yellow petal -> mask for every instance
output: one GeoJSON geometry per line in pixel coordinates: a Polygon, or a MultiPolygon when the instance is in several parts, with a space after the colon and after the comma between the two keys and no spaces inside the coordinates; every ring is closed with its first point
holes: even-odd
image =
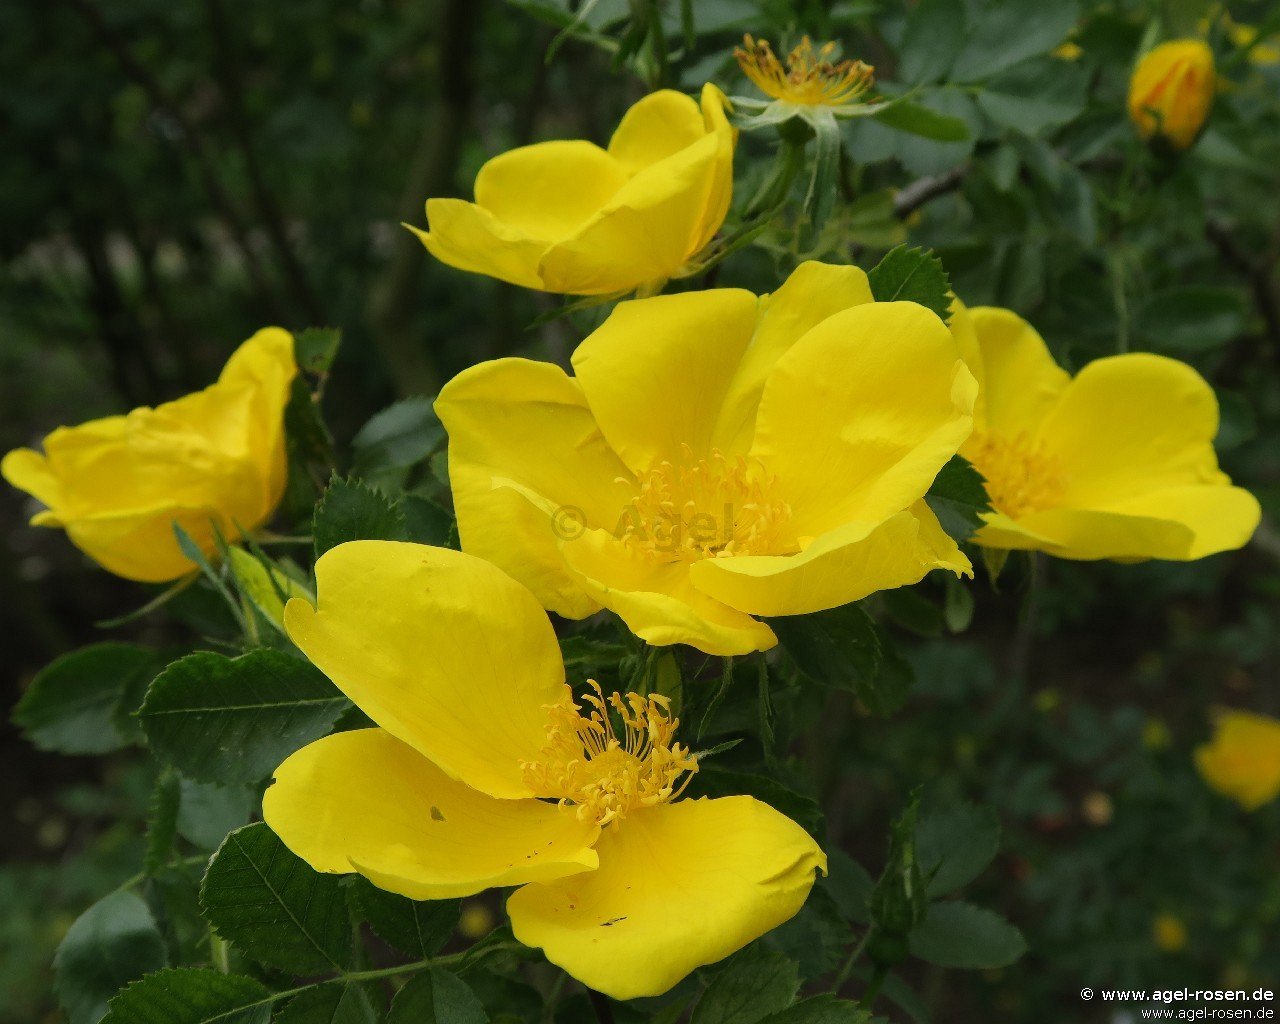
{"type": "Polygon", "coordinates": [[[700,104],[706,130],[716,137],[716,152],[712,162],[708,193],[700,222],[696,230],[692,253],[696,255],[711,241],[724,222],[732,201],[733,183],[733,160],[738,131],[729,123],[727,112],[731,105],[724,93],[712,83],[705,83],[702,90],[700,104]]]}
{"type": "Polygon", "coordinates": [[[1246,810],[1256,810],[1280,796],[1280,721],[1267,716],[1234,710],[1224,710],[1218,713],[1214,733],[1210,743],[1198,747],[1195,753],[1195,764],[1208,784],[1219,793],[1236,801],[1246,810]]]}
{"type": "Polygon", "coordinates": [[[380,887],[416,900],[463,897],[493,887],[552,880],[597,867],[598,859],[592,847],[600,832],[594,823],[579,821],[571,809],[536,800],[497,800],[452,779],[419,753],[379,728],[338,733],[311,743],[289,757],[275,772],[275,781],[263,797],[263,819],[291,850],[319,872],[334,873],[360,872],[380,887]]]}
{"type": "Polygon", "coordinates": [[[1097,360],[1083,368],[1062,393],[1059,401],[1042,425],[1038,440],[1058,460],[1065,487],[1055,504],[1063,507],[1108,509],[1130,497],[1172,487],[1223,482],[1211,444],[1218,427],[1218,405],[1212,389],[1194,369],[1179,361],[1147,353],[1132,353],[1097,360]]]}
{"type": "Polygon", "coordinates": [[[176,522],[206,555],[211,555],[217,547],[215,524],[225,540],[234,541],[240,537],[239,531],[214,509],[164,506],[146,508],[131,512],[85,516],[66,521],[64,525],[68,538],[75,546],[108,571],[123,578],[140,582],[161,583],[175,580],[196,570],[196,565],[181,552],[173,527],[176,522]]]}
{"type": "Polygon", "coordinates": [[[406,224],[438,261],[461,270],[488,275],[512,284],[533,289],[545,289],[537,266],[548,245],[547,240],[534,238],[498,220],[494,215],[474,204],[457,199],[429,199],[425,205],[429,228],[426,232],[406,224]]]}
{"type": "Polygon", "coordinates": [[[608,147],[608,154],[633,174],[678,152],[684,148],[697,142],[707,134],[703,113],[695,101],[683,93],[667,89],[648,94],[629,109],[615,131],[608,147]]]}
{"type": "Polygon", "coordinates": [[[491,564],[463,552],[401,542],[356,541],[329,550],[316,564],[318,606],[296,598],[286,605],[285,622],[289,637],[342,691],[380,726],[433,761],[448,775],[495,797],[518,798],[533,795],[521,776],[521,761],[536,761],[547,740],[547,706],[562,698],[566,690],[558,643],[547,617],[532,594],[491,564]]]}
{"type": "Polygon", "coordinates": [[[475,203],[502,223],[531,238],[554,242],[571,236],[608,203],[628,179],[627,170],[609,153],[587,141],[549,141],[519,148],[502,154],[484,164],[475,181],[475,203]]]}
{"type": "Polygon", "coordinates": [[[817,538],[800,554],[785,556],[745,556],[705,559],[691,566],[691,579],[698,589],[735,609],[763,616],[797,615],[828,609],[859,600],[875,592],[916,583],[934,568],[945,568],[958,573],[972,573],[969,561],[941,528],[931,510],[921,501],[912,510],[899,513],[879,524],[855,522],[817,538]]]}
{"type": "Polygon", "coordinates": [[[604,832],[597,845],[600,869],[553,882],[527,885],[513,894],[506,905],[517,940],[543,949],[548,959],[586,985],[618,1000],[663,994],[698,967],[719,961],[794,916],[805,902],[818,870],[826,871],[826,857],[814,841],[794,822],[754,798],[742,796],[711,800],[685,801],[638,811],[604,832]]]}
{"type": "Polygon", "coordinates": [[[719,289],[655,297],[619,304],[604,323],[579,346],[572,358],[572,366],[607,441],[633,471],[642,472],[664,460],[679,461],[683,445],[689,446],[695,459],[707,457],[722,403],[755,327],[757,297],[740,289],[719,289]]]}
{"type": "Polygon", "coordinates": [[[51,472],[44,455],[32,449],[22,448],[9,451],[0,462],[0,475],[12,486],[29,494],[47,506],[51,507],[61,503],[62,487],[55,474],[51,472]]]}
{"type": "Polygon", "coordinates": [[[905,509],[923,496],[938,472],[969,434],[976,382],[959,357],[953,337],[937,316],[916,303],[878,302],[855,306],[824,319],[778,360],[764,387],[752,452],[777,479],[776,492],[791,504],[793,528],[802,536],[818,536],[852,522],[874,523],[905,509]]]}
{"type": "Polygon", "coordinates": [[[676,276],[688,259],[704,247],[706,228],[704,214],[722,186],[721,167],[726,145],[719,136],[709,135],[672,156],[639,171],[573,235],[550,246],[538,267],[548,290],[577,294],[606,294],[625,291],[676,276]]]}
{"type": "Polygon", "coordinates": [[[618,614],[633,633],[655,647],[684,642],[712,655],[736,655],[771,649],[778,641],[768,626],[713,599],[693,586],[686,563],[654,564],[605,531],[592,529],[563,547],[566,565],[576,574],[581,586],[603,606],[618,614]]]}
{"type": "Polygon", "coordinates": [[[531,589],[545,607],[572,618],[581,618],[599,609],[564,568],[558,541],[582,527],[612,527],[633,489],[619,480],[631,474],[604,440],[577,382],[553,364],[503,358],[466,370],[443,388],[434,406],[449,434],[449,474],[463,549],[490,561],[531,589]]]}
{"type": "Polygon", "coordinates": [[[976,337],[979,353],[977,366],[970,365],[978,377],[984,421],[975,424],[975,431],[990,430],[1012,438],[1020,433],[1034,434],[1053,407],[1070,381],[1070,375],[1057,365],[1042,338],[1029,323],[1009,310],[993,307],[976,307],[968,311],[968,320],[976,337]]]}
{"type": "Polygon", "coordinates": [[[754,435],[756,416],[765,381],[779,358],[812,328],[828,317],[844,309],[874,301],[866,275],[860,268],[807,261],[800,265],[774,293],[760,297],[754,336],[742,357],[722,405],[714,432],[713,445],[729,456],[748,452],[754,435]]]}

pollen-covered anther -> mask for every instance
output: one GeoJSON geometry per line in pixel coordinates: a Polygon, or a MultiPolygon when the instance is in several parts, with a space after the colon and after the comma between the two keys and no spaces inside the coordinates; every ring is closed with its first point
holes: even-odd
{"type": "Polygon", "coordinates": [[[990,433],[979,436],[971,457],[973,464],[986,479],[986,488],[993,507],[998,511],[1014,519],[1055,506],[1066,488],[1067,480],[1060,458],[1046,451],[1042,445],[1022,433],[1011,437],[990,433]]]}
{"type": "Polygon", "coordinates": [[[734,54],[742,71],[762,92],[776,99],[801,105],[843,106],[857,101],[874,83],[874,68],[859,60],[834,61],[836,45],[830,42],[816,48],[807,35],[788,55],[785,68],[773,51],[769,42],[745,35],[743,46],[734,50],[734,54]]]}
{"type": "Polygon", "coordinates": [[[663,461],[641,476],[635,498],[624,508],[614,535],[629,546],[657,562],[693,562],[704,558],[751,554],[790,554],[798,549],[789,529],[792,512],[790,505],[776,497],[776,480],[758,460],[739,455],[731,460],[717,450],[707,459],[695,459],[689,446],[682,446],[681,462],[663,461]]]}
{"type": "Polygon", "coordinates": [[[591,691],[583,695],[586,710],[567,693],[562,701],[549,707],[548,742],[537,761],[522,763],[525,781],[541,797],[558,799],[561,805],[574,807],[580,820],[594,820],[602,826],[620,820],[633,810],[678,799],[699,765],[689,749],[673,741],[678,721],[670,716],[670,701],[662,695],[612,694],[606,699],[598,683],[588,680],[591,691]],[[615,728],[614,717],[621,723],[621,733],[615,728]]]}

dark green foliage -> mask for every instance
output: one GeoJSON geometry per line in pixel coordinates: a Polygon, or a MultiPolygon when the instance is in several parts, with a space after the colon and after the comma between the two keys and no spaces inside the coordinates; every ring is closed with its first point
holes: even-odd
{"type": "Polygon", "coordinates": [[[133,892],[117,891],[97,902],[75,920],[60,944],[54,962],[54,987],[71,1024],[96,1024],[106,1012],[108,999],[128,983],[165,966],[167,958],[165,944],[151,912],[144,901],[133,892]]]}
{"type": "Polygon", "coordinates": [[[395,995],[386,1024],[486,1024],[490,1019],[479,999],[466,983],[447,970],[433,967],[411,981],[395,995]]]}
{"type": "Polygon", "coordinates": [[[955,455],[943,466],[924,498],[946,532],[957,541],[968,540],[981,525],[983,513],[990,510],[990,501],[986,492],[984,478],[963,456],[955,455]]]}
{"type": "Polygon", "coordinates": [[[737,954],[714,978],[694,1008],[690,1024],[755,1024],[790,1005],[798,989],[799,981],[796,965],[785,957],[757,944],[737,954]]]}
{"type": "Polygon", "coordinates": [[[358,480],[334,477],[316,507],[312,525],[316,558],[336,546],[353,540],[407,540],[406,516],[397,503],[358,480]]]}
{"type": "Polygon", "coordinates": [[[940,259],[931,251],[903,244],[892,249],[868,274],[873,295],[879,302],[906,301],[918,303],[933,312],[945,322],[949,319],[949,309],[951,301],[949,279],[940,259]]]}
{"type": "Polygon", "coordinates": [[[266,1024],[270,1016],[269,992],[262,984],[248,977],[221,973],[208,969],[176,968],[155,973],[132,985],[110,1001],[110,1011],[101,1024],[266,1024]]]}
{"type": "Polygon", "coordinates": [[[447,942],[458,922],[459,906],[456,900],[420,902],[378,888],[357,874],[350,879],[350,898],[360,915],[380,938],[408,956],[418,958],[432,957],[447,942]]]}

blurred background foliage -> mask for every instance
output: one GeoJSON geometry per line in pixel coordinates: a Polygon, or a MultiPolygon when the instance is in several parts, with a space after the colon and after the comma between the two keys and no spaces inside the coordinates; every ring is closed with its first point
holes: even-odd
{"type": "MultiPolygon", "coordinates": [[[[872,719],[835,694],[810,743],[830,840],[878,866],[889,821],[911,787],[994,806],[1005,835],[979,896],[1023,928],[1032,952],[1006,971],[913,977],[937,1021],[1086,1020],[1080,987],[1246,986],[1280,979],[1280,805],[1249,815],[1207,790],[1190,761],[1217,703],[1280,713],[1280,283],[1280,12],[1274,4],[1027,0],[586,2],[550,0],[280,0],[63,0],[0,5],[0,253],[0,450],[32,443],[56,425],[160,401],[207,384],[234,345],[264,323],[342,326],[346,336],[325,411],[341,442],[396,397],[430,394],[465,365],[511,353],[563,361],[599,311],[549,319],[559,302],[435,264],[398,222],[420,223],[426,196],[467,195],[479,164],[500,151],[543,138],[604,138],[626,105],[657,83],[693,91],[706,79],[749,94],[730,57],[743,32],[772,39],[779,52],[807,32],[875,65],[883,95],[907,91],[938,117],[922,136],[864,119],[848,122],[838,183],[844,200],[811,253],[799,254],[781,228],[717,268],[715,281],[769,291],[800,254],[869,265],[903,239],[935,248],[966,303],[1007,305],[1032,320],[1067,367],[1126,348],[1164,353],[1193,362],[1218,388],[1224,418],[1218,447],[1226,470],[1263,499],[1265,523],[1248,549],[1187,566],[1045,563],[1028,609],[1030,561],[1012,560],[996,589],[982,573],[971,588],[886,598],[919,680],[906,707],[890,720],[872,719]],[[1203,34],[1214,47],[1223,81],[1206,134],[1180,158],[1142,146],[1123,104],[1133,57],[1152,40],[1203,34]],[[636,75],[613,58],[638,20],[652,18],[636,75]]],[[[0,845],[0,1023],[59,1020],[49,992],[51,951],[75,915],[137,864],[151,771],[130,754],[75,760],[40,754],[5,725],[0,845]]],[[[136,587],[90,569],[58,532],[26,529],[27,503],[9,489],[0,494],[0,582],[7,704],[52,656],[103,635],[88,624],[141,604],[136,587]]],[[[161,644],[198,637],[200,609],[187,608],[188,635],[143,618],[114,634],[161,644]]],[[[767,171],[773,142],[763,133],[741,138],[738,163],[767,171]]]]}

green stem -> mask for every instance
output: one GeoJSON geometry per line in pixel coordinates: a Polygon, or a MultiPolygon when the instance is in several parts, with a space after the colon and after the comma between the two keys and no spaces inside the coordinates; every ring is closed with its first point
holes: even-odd
{"type": "Polygon", "coordinates": [[[841,966],[834,982],[830,990],[833,995],[838,994],[848,980],[854,967],[865,950],[874,931],[874,927],[869,927],[853,948],[849,955],[841,966]]]}
{"type": "Polygon", "coordinates": [[[878,965],[875,969],[870,982],[859,1003],[860,1008],[870,1010],[883,985],[889,969],[882,965],[878,965]]]}
{"type": "Polygon", "coordinates": [[[210,954],[213,965],[222,974],[230,974],[229,951],[229,944],[210,928],[209,934],[210,954]]]}
{"type": "Polygon", "coordinates": [[[730,655],[722,659],[723,668],[721,681],[718,688],[705,709],[700,722],[697,733],[697,738],[700,742],[715,711],[719,706],[732,682],[733,674],[733,659],[730,655]]]}

